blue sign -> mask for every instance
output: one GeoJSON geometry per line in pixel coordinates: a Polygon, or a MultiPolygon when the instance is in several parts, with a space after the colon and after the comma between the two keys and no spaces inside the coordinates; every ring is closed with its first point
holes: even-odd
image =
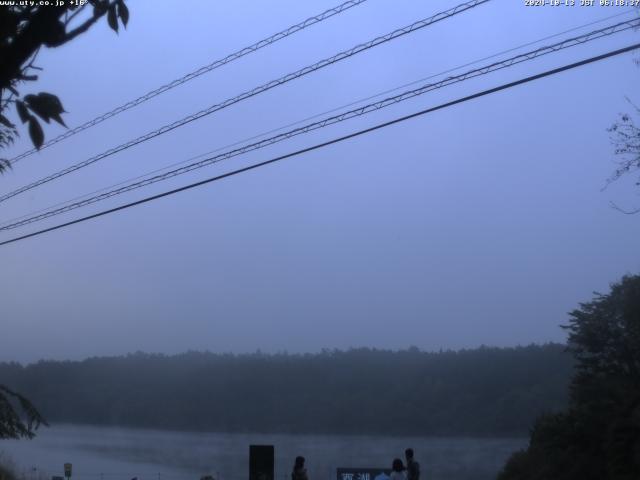
{"type": "Polygon", "coordinates": [[[337,480],[389,480],[389,476],[391,472],[391,469],[385,468],[337,468],[337,480]]]}

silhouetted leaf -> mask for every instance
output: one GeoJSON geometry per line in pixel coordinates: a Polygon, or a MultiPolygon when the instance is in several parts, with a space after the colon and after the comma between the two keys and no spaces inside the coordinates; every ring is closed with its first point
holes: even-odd
{"type": "Polygon", "coordinates": [[[14,143],[15,137],[19,137],[19,133],[17,129],[12,129],[0,128],[0,148],[6,147],[14,143]]]}
{"type": "Polygon", "coordinates": [[[107,15],[107,18],[109,26],[116,32],[118,32],[117,13],[115,4],[109,8],[107,15]]]}
{"type": "Polygon", "coordinates": [[[24,100],[27,106],[35,113],[46,122],[49,123],[50,116],[47,111],[40,103],[38,97],[32,94],[24,96],[24,100]]]}
{"type": "Polygon", "coordinates": [[[63,107],[58,97],[52,94],[45,92],[41,92],[36,95],[28,95],[24,97],[25,101],[30,109],[36,113],[37,115],[48,123],[50,119],[52,119],[66,127],[66,125],[62,119],[60,114],[65,112],[63,107]]]}
{"type": "Polygon", "coordinates": [[[20,119],[23,123],[26,123],[31,117],[25,105],[22,101],[16,101],[16,109],[20,119]]]}
{"type": "Polygon", "coordinates": [[[4,115],[0,114],[0,123],[6,127],[10,129],[15,129],[15,125],[8,120],[4,115]]]}
{"type": "Polygon", "coordinates": [[[51,117],[53,120],[65,127],[68,128],[63,120],[59,114],[55,114],[51,115],[51,117]]]}
{"type": "Polygon", "coordinates": [[[12,169],[12,165],[9,161],[8,159],[3,158],[1,159],[0,160],[0,174],[1,174],[10,169],[12,169]]]}
{"type": "Polygon", "coordinates": [[[46,92],[41,92],[37,95],[40,101],[48,106],[50,112],[60,114],[65,112],[64,108],[61,102],[57,96],[46,92]]]}
{"type": "Polygon", "coordinates": [[[94,17],[98,17],[105,13],[107,9],[107,5],[105,1],[101,0],[89,0],[89,3],[94,6],[93,13],[94,17]]]}
{"type": "Polygon", "coordinates": [[[129,11],[127,6],[125,5],[124,0],[118,0],[117,4],[118,14],[125,28],[127,26],[129,18],[129,11]]]}
{"type": "Polygon", "coordinates": [[[64,124],[60,117],[60,113],[65,112],[60,101],[57,96],[45,92],[41,92],[37,95],[28,95],[24,97],[26,102],[30,109],[34,111],[39,116],[48,122],[52,118],[60,123],[64,124]]]}
{"type": "Polygon", "coordinates": [[[41,149],[40,148],[44,142],[44,133],[38,121],[35,117],[31,116],[29,120],[29,134],[32,141],[34,145],[37,149],[41,149]]]}

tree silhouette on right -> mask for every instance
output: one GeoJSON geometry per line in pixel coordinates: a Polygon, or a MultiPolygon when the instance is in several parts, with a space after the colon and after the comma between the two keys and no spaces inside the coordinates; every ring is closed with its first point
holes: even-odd
{"type": "Polygon", "coordinates": [[[497,480],[631,480],[640,478],[640,275],[622,277],[620,282],[612,285],[609,294],[596,294],[592,302],[580,304],[579,308],[570,313],[570,323],[562,327],[569,331],[568,348],[576,359],[575,372],[570,384],[570,398],[568,411],[538,417],[533,427],[528,448],[512,455],[497,480]]]}
{"type": "MultiPolygon", "coordinates": [[[[615,155],[619,158],[617,167],[607,181],[607,185],[618,180],[628,174],[634,174],[640,172],[640,128],[636,122],[635,117],[640,120],[640,108],[636,105],[627,96],[627,100],[635,112],[620,114],[619,118],[608,130],[614,149],[615,155]]],[[[625,209],[612,202],[611,205],[617,210],[626,214],[635,214],[640,213],[640,207],[636,207],[629,209],[625,209]]],[[[640,67],[640,57],[635,59],[635,63],[640,67]]],[[[636,186],[640,186],[640,176],[636,182],[636,186]]],[[[638,16],[640,16],[640,7],[636,9],[638,16]]]]}
{"type": "MultiPolygon", "coordinates": [[[[616,156],[620,158],[617,167],[609,179],[607,183],[613,182],[628,174],[640,172],[640,127],[634,122],[634,115],[627,113],[620,115],[620,119],[608,129],[616,156]]],[[[633,214],[640,213],[640,207],[636,207],[630,210],[625,210],[615,204],[611,204],[618,210],[627,214],[633,214]]],[[[640,108],[629,101],[635,110],[635,116],[640,117],[640,108]]],[[[640,186],[640,176],[636,181],[636,186],[640,186]]]]}

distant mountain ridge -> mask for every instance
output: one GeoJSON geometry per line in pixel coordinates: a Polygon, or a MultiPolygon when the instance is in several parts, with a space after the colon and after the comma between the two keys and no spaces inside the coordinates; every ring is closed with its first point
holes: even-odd
{"type": "Polygon", "coordinates": [[[83,361],[43,361],[25,366],[17,363],[0,363],[0,383],[8,385],[30,398],[53,425],[57,422],[202,431],[311,433],[371,433],[395,435],[507,436],[526,435],[537,415],[557,411],[567,406],[567,386],[572,372],[573,360],[560,343],[510,348],[483,347],[458,351],[422,352],[415,348],[398,352],[363,348],[345,351],[327,350],[317,354],[246,354],[240,355],[193,352],[172,356],[138,353],[120,357],[89,358],[83,361]]]}

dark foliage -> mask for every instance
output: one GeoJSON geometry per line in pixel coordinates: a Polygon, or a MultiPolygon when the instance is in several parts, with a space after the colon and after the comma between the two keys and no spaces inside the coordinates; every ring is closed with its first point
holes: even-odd
{"type": "MultiPolygon", "coordinates": [[[[45,5],[40,2],[17,2],[13,5],[0,6],[0,150],[12,144],[18,134],[18,127],[5,116],[12,104],[20,121],[24,124],[35,147],[39,149],[44,142],[45,136],[39,120],[49,123],[51,119],[66,127],[61,116],[65,111],[58,97],[46,92],[21,96],[18,89],[25,82],[35,81],[39,78],[34,72],[42,69],[33,64],[41,47],[58,47],[65,44],[85,32],[107,13],[109,25],[117,32],[118,28],[117,18],[126,26],[129,18],[129,12],[123,0],[90,0],[81,7],[74,2],[63,2],[59,5],[45,5]],[[92,7],[93,11],[88,16],[84,14],[92,7]]],[[[0,438],[32,437],[36,428],[44,422],[31,403],[24,397],[0,384],[0,438]],[[21,420],[26,416],[26,424],[21,420]]],[[[11,168],[11,161],[0,157],[0,174],[11,168]]]]}
{"type": "Polygon", "coordinates": [[[21,395],[11,390],[4,385],[0,385],[0,439],[5,438],[31,438],[35,435],[35,431],[42,424],[46,425],[46,422],[30,401],[21,395]]]}
{"type": "MultiPolygon", "coordinates": [[[[36,81],[39,77],[34,73],[41,69],[33,64],[42,47],[55,48],[63,45],[85,32],[106,14],[109,26],[117,33],[119,20],[126,28],[129,18],[129,11],[123,0],[90,0],[80,7],[74,2],[68,1],[58,5],[39,5],[40,2],[15,2],[17,5],[0,7],[0,101],[0,150],[14,142],[19,130],[5,115],[12,104],[20,121],[25,125],[34,146],[39,149],[44,142],[44,132],[39,120],[49,123],[51,119],[66,127],[61,116],[64,111],[61,101],[55,95],[45,92],[21,96],[19,89],[24,82],[36,81]]],[[[0,173],[6,170],[10,165],[6,159],[0,159],[0,173]]]]}
{"type": "MultiPolygon", "coordinates": [[[[637,173],[640,169],[640,127],[636,124],[632,115],[628,114],[622,114],[619,119],[609,130],[611,141],[614,147],[614,152],[619,159],[618,166],[611,177],[609,178],[608,183],[614,182],[627,174],[637,173]]],[[[615,205],[613,206],[624,213],[636,214],[640,212],[640,208],[636,208],[632,210],[623,210],[615,205]]],[[[637,106],[633,105],[636,113],[636,117],[640,114],[640,110],[637,106]]],[[[636,185],[640,186],[640,177],[636,181],[636,185]]]]}
{"type": "Polygon", "coordinates": [[[14,467],[12,463],[3,457],[2,453],[0,453],[0,480],[17,480],[18,476],[15,471],[14,467]]]}
{"type": "Polygon", "coordinates": [[[576,360],[576,370],[570,385],[569,409],[563,414],[542,416],[535,422],[528,450],[513,455],[498,478],[502,480],[579,480],[631,480],[640,478],[640,276],[629,276],[613,286],[607,295],[597,294],[592,302],[582,304],[570,314],[569,333],[569,347],[576,360]]]}
{"type": "MultiPolygon", "coordinates": [[[[614,147],[614,152],[619,159],[618,166],[607,182],[608,183],[614,182],[627,174],[637,173],[640,169],[640,128],[634,120],[633,116],[628,113],[620,114],[619,119],[608,130],[610,134],[611,141],[614,147]]],[[[627,214],[635,214],[640,213],[640,207],[625,210],[612,202],[611,205],[620,212],[627,214]]],[[[631,105],[635,111],[636,115],[640,113],[640,109],[628,97],[627,100],[631,105]]],[[[636,58],[635,63],[640,67],[640,58],[636,58]]],[[[640,16],[640,7],[636,9],[636,13],[640,16]]],[[[636,185],[640,186],[640,178],[636,181],[636,185]]]]}
{"type": "Polygon", "coordinates": [[[0,364],[0,378],[19,387],[35,401],[51,421],[193,430],[340,433],[375,433],[429,435],[524,435],[534,418],[542,412],[564,408],[567,403],[566,389],[573,363],[563,345],[547,345],[503,349],[483,348],[455,352],[427,353],[414,349],[397,352],[363,349],[345,351],[328,351],[314,355],[222,355],[194,352],[176,356],[138,354],[114,358],[94,358],[79,362],[43,361],[32,365],[0,364]]]}

